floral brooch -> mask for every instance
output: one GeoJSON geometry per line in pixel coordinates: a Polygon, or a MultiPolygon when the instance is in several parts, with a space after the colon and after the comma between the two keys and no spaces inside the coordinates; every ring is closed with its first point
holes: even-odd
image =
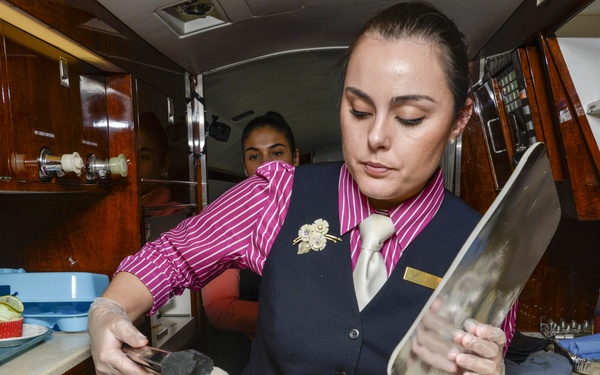
{"type": "Polygon", "coordinates": [[[323,219],[317,219],[311,224],[304,224],[300,229],[298,233],[298,237],[293,241],[292,245],[298,245],[298,254],[303,254],[307,253],[311,250],[320,251],[324,249],[327,243],[327,240],[333,241],[334,243],[342,240],[341,238],[328,234],[329,226],[328,222],[323,219]]]}

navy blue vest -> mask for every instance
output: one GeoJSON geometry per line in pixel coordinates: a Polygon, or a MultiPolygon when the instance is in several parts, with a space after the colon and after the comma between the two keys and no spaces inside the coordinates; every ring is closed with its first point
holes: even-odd
{"type": "Polygon", "coordinates": [[[311,224],[317,219],[328,220],[330,234],[339,235],[338,200],[338,186],[341,163],[321,163],[296,168],[290,207],[284,224],[265,263],[260,290],[259,321],[257,336],[253,343],[250,363],[243,374],[291,374],[385,374],[390,355],[410,327],[433,290],[404,280],[403,276],[407,266],[442,277],[481,216],[451,193],[446,192],[442,206],[431,222],[405,250],[390,277],[379,292],[363,310],[359,312],[353,285],[350,251],[350,236],[346,234],[341,242],[334,243],[330,240],[322,251],[311,251],[305,254],[297,254],[298,245],[292,245],[302,224],[311,224]]]}

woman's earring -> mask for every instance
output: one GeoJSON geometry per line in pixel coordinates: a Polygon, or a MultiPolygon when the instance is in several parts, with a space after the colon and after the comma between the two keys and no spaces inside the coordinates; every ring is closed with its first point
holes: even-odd
{"type": "Polygon", "coordinates": [[[168,177],[168,170],[166,169],[164,169],[161,174],[161,178],[163,179],[167,179],[168,177]]]}
{"type": "Polygon", "coordinates": [[[456,140],[455,139],[451,139],[449,142],[450,145],[451,143],[451,145],[455,143],[456,140]]]}

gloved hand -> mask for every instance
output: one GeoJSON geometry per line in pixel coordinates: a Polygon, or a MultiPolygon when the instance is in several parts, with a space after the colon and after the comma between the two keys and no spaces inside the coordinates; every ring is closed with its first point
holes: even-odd
{"type": "Polygon", "coordinates": [[[119,374],[146,375],[149,373],[138,365],[131,361],[121,349],[122,342],[124,342],[135,348],[147,345],[148,341],[146,337],[136,329],[127,315],[124,307],[115,301],[105,298],[99,297],[93,302],[88,313],[88,332],[90,336],[91,349],[95,367],[97,374],[119,374]]]}
{"type": "MultiPolygon", "coordinates": [[[[464,322],[465,331],[452,329],[451,337],[441,333],[449,331],[448,323],[436,313],[441,305],[441,300],[435,300],[432,304],[416,329],[416,333],[413,337],[411,348],[413,360],[409,365],[414,366],[417,359],[423,368],[431,367],[451,373],[460,373],[466,375],[502,375],[506,372],[502,354],[506,339],[505,333],[501,329],[469,319],[464,322]]],[[[423,373],[429,373],[427,368],[423,373]]]]}
{"type": "Polygon", "coordinates": [[[501,329],[485,324],[480,323],[472,319],[467,319],[464,324],[466,332],[457,332],[454,336],[454,341],[468,351],[464,353],[453,352],[455,358],[451,355],[450,359],[454,359],[457,365],[472,372],[468,371],[464,372],[465,375],[480,374],[505,374],[505,367],[502,354],[504,346],[506,342],[506,335],[501,329]]]}

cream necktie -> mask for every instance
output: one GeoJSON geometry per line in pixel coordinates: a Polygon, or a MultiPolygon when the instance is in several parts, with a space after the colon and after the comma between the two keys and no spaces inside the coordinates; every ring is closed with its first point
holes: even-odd
{"type": "Polygon", "coordinates": [[[362,242],[361,249],[353,274],[354,285],[359,308],[361,311],[376,294],[387,279],[387,270],[382,256],[380,252],[384,242],[396,231],[391,219],[387,216],[375,213],[359,224],[359,228],[362,242]]]}

